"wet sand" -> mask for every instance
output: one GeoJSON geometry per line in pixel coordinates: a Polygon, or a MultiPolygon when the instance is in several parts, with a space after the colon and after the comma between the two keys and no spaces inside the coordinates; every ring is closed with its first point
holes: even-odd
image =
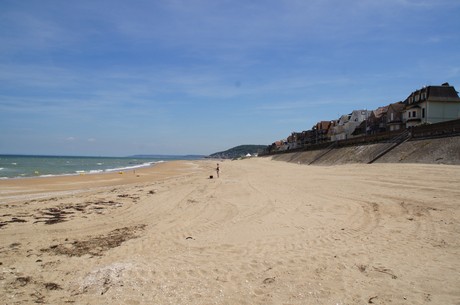
{"type": "Polygon", "coordinates": [[[4,304],[42,303],[47,304],[392,304],[460,304],[460,212],[460,167],[444,165],[386,164],[326,166],[307,166],[258,158],[239,161],[220,162],[220,178],[208,179],[214,172],[215,162],[210,160],[169,162],[150,168],[124,173],[0,181],[0,294],[4,304]]]}

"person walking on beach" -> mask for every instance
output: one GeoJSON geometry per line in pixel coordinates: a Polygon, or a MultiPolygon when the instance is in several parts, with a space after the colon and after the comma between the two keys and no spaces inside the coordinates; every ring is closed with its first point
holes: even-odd
{"type": "Polygon", "coordinates": [[[216,172],[218,179],[219,177],[219,171],[220,171],[219,167],[219,163],[217,163],[216,172]]]}

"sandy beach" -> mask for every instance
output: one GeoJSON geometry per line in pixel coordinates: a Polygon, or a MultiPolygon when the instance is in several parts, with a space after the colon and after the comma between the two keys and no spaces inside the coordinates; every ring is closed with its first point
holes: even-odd
{"type": "Polygon", "coordinates": [[[460,167],[452,165],[392,164],[312,166],[256,158],[244,160],[220,162],[220,178],[215,178],[216,161],[175,161],[132,172],[64,177],[2,180],[0,184],[0,303],[5,304],[348,304],[460,304],[460,167]]]}

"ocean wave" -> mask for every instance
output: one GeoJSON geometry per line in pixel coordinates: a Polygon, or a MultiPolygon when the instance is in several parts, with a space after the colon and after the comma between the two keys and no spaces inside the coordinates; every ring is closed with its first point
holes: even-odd
{"type": "Polygon", "coordinates": [[[50,163],[47,158],[43,158],[43,162],[39,162],[35,160],[30,161],[24,165],[11,166],[10,163],[17,163],[15,162],[9,162],[5,167],[5,164],[1,164],[0,169],[0,179],[36,178],[37,177],[70,176],[96,174],[126,171],[132,171],[138,168],[146,168],[165,161],[153,160],[127,160],[123,159],[119,160],[113,160],[109,158],[106,160],[98,160],[91,164],[87,159],[73,159],[69,161],[63,160],[62,164],[56,163],[54,159],[50,163]]]}
{"type": "Polygon", "coordinates": [[[99,169],[97,170],[79,170],[75,171],[75,174],[81,174],[79,175],[84,174],[92,174],[101,173],[105,171],[100,169],[99,169]]]}
{"type": "Polygon", "coordinates": [[[161,163],[165,161],[157,161],[155,162],[147,162],[145,163],[128,166],[114,168],[102,169],[83,170],[79,170],[75,171],[75,174],[94,174],[106,172],[112,172],[130,170],[147,167],[151,166],[157,163],[161,163]]]}
{"type": "Polygon", "coordinates": [[[76,174],[47,174],[39,175],[29,176],[25,174],[21,174],[17,176],[4,177],[0,177],[0,180],[21,179],[28,179],[43,178],[54,177],[67,176],[71,176],[76,174]]]}
{"type": "Polygon", "coordinates": [[[121,167],[117,168],[105,169],[105,172],[121,171],[126,170],[130,170],[140,168],[147,167],[151,166],[155,164],[165,162],[161,160],[161,161],[152,162],[148,162],[131,166],[121,167]]]}

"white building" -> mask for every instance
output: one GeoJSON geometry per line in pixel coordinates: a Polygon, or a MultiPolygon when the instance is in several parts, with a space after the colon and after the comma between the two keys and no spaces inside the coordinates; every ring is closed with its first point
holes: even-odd
{"type": "Polygon", "coordinates": [[[428,86],[413,92],[409,96],[405,101],[406,105],[403,115],[403,118],[406,124],[406,128],[422,124],[430,124],[453,120],[460,118],[460,99],[454,87],[449,85],[447,82],[440,86],[428,86]]]}
{"type": "Polygon", "coordinates": [[[346,115],[342,115],[338,121],[337,125],[333,128],[333,132],[331,137],[331,141],[335,141],[348,139],[353,137],[352,134],[356,128],[358,126],[364,121],[368,118],[372,111],[364,110],[355,110],[350,114],[346,115]]]}

